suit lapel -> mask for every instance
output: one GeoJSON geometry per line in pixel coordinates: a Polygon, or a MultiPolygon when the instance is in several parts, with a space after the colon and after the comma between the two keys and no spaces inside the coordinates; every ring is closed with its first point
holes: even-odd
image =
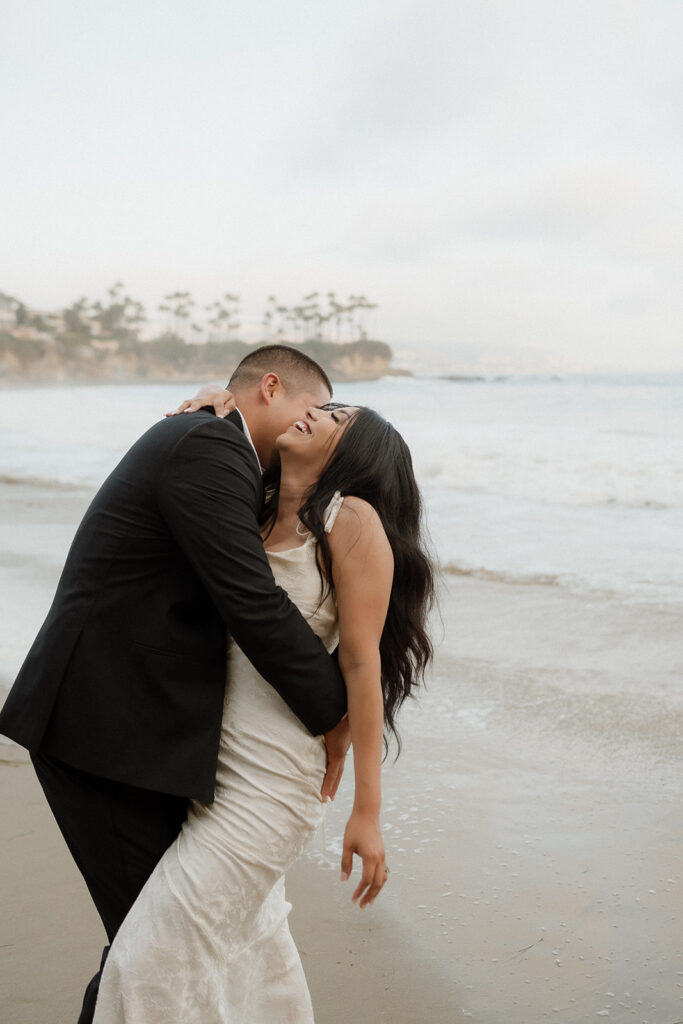
{"type": "Polygon", "coordinates": [[[224,418],[236,427],[243,435],[248,442],[253,452],[255,469],[258,474],[260,483],[260,505],[262,508],[264,497],[263,479],[257,455],[252,445],[246,435],[244,427],[244,422],[241,414],[237,409],[224,418]]]}

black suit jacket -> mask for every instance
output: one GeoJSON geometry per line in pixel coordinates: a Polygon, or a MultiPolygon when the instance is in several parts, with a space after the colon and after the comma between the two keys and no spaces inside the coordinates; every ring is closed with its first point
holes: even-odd
{"type": "Polygon", "coordinates": [[[0,714],[0,732],[32,750],[39,748],[84,771],[137,786],[210,802],[213,798],[225,683],[226,630],[314,735],[330,730],[346,711],[346,693],[338,668],[284,592],[275,584],[260,538],[257,521],[263,490],[255,453],[244,435],[239,413],[223,420],[204,411],[159,421],[135,443],[96,494],[76,533],[50,610],[0,714]]]}

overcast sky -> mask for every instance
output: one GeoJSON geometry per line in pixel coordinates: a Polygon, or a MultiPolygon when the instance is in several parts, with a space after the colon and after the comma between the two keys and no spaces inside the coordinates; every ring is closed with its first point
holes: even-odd
{"type": "Polygon", "coordinates": [[[682,80],[683,3],[678,0],[418,0],[289,0],[193,1],[4,0],[0,9],[0,149],[0,288],[35,307],[56,308],[81,296],[98,297],[118,278],[152,309],[166,292],[188,288],[204,303],[229,290],[241,294],[244,312],[258,318],[268,293],[292,303],[311,290],[364,294],[381,305],[374,324],[378,335],[402,352],[439,354],[442,366],[453,343],[514,350],[523,346],[576,366],[683,370],[683,201],[682,80]]]}

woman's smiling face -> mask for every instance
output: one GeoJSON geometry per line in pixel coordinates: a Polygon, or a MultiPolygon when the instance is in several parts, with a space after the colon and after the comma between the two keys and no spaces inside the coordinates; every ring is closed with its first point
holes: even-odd
{"type": "Polygon", "coordinates": [[[328,407],[320,408],[311,406],[307,409],[304,418],[297,420],[282,434],[277,439],[277,446],[281,456],[290,456],[311,465],[315,464],[320,472],[333,453],[347,425],[359,411],[357,407],[349,406],[328,407]]]}

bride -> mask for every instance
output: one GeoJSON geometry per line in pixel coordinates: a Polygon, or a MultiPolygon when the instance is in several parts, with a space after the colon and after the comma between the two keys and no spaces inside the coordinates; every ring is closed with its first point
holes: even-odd
{"type": "MultiPolygon", "coordinates": [[[[272,687],[263,680],[235,644],[228,654],[228,673],[214,803],[191,802],[182,831],[156,867],[115,937],[102,976],[93,1024],[306,1024],[314,1019],[301,961],[288,928],[283,876],[311,838],[322,817],[321,786],[327,765],[323,737],[312,737],[272,687]]],[[[348,720],[354,752],[355,800],[345,831],[341,870],[342,882],[350,877],[354,853],[362,859],[362,875],[351,896],[362,908],[374,902],[388,875],[380,826],[382,737],[395,732],[396,711],[418,683],[432,654],[424,623],[433,592],[432,571],[421,540],[421,504],[408,448],[396,429],[367,407],[312,407],[277,440],[281,467],[279,483],[270,490],[263,514],[262,536],[273,573],[331,652],[338,645],[339,663],[348,692],[348,720]]],[[[208,402],[206,389],[199,404],[208,402]]]]}

